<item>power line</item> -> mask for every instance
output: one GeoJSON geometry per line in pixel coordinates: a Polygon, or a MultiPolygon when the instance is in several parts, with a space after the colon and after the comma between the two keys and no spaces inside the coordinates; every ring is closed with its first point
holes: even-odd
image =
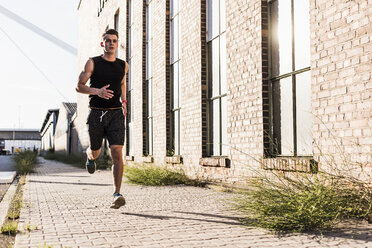
{"type": "Polygon", "coordinates": [[[53,43],[68,52],[76,56],[77,56],[77,50],[76,48],[61,40],[47,32],[43,30],[37,26],[26,20],[14,13],[10,11],[4,7],[0,5],[0,13],[1,13],[14,21],[15,21],[25,27],[39,35],[53,43]]]}
{"type": "Polygon", "coordinates": [[[68,102],[67,96],[66,98],[62,93],[55,85],[46,75],[33,61],[18,45],[0,26],[0,29],[5,35],[16,47],[29,61],[36,69],[47,81],[50,85],[51,84],[64,100],[68,102]]]}

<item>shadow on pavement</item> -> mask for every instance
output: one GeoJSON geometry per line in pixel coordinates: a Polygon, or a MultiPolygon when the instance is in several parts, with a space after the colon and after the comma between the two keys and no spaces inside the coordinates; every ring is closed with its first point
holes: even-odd
{"type": "Polygon", "coordinates": [[[348,228],[336,229],[329,231],[323,232],[322,236],[327,237],[342,238],[346,239],[359,240],[368,242],[372,242],[372,226],[371,228],[365,227],[367,228],[355,228],[352,227],[348,228]]]}
{"type": "Polygon", "coordinates": [[[89,183],[85,183],[75,182],[77,183],[70,182],[66,182],[50,181],[45,181],[31,180],[27,181],[30,182],[38,183],[53,184],[66,184],[79,185],[83,185],[100,186],[112,186],[112,184],[103,184],[89,183]]]}
{"type": "MultiPolygon", "coordinates": [[[[352,227],[352,226],[345,228],[337,228],[332,230],[326,231],[325,230],[322,234],[311,232],[304,233],[306,234],[313,235],[315,239],[316,238],[321,239],[323,235],[323,237],[343,238],[346,239],[359,240],[368,242],[372,242],[372,225],[367,226],[369,227],[352,227]]],[[[222,218],[234,220],[239,221],[240,218],[236,217],[217,215],[213,214],[199,213],[192,212],[174,211],[176,213],[191,214],[204,216],[222,218]]],[[[281,234],[278,236],[285,236],[298,235],[298,233],[294,234],[281,234]]],[[[253,218],[251,221],[254,222],[253,218]]],[[[225,223],[227,222],[223,222],[221,223],[225,223]]]]}
{"type": "Polygon", "coordinates": [[[129,213],[128,213],[123,213],[121,214],[127,215],[140,217],[154,219],[168,220],[169,219],[179,219],[196,221],[200,221],[207,222],[224,224],[231,225],[241,225],[241,223],[224,221],[212,220],[207,219],[189,218],[173,216],[152,215],[145,214],[129,213]]]}
{"type": "Polygon", "coordinates": [[[228,219],[232,220],[239,221],[240,218],[237,217],[227,216],[212,214],[201,213],[191,212],[178,211],[174,211],[172,212],[178,213],[189,214],[205,216],[212,217],[228,219]]]}
{"type": "MultiPolygon", "coordinates": [[[[277,235],[278,238],[282,238],[301,235],[307,235],[313,239],[320,241],[324,238],[337,238],[354,240],[358,240],[368,242],[372,242],[372,226],[371,225],[367,226],[361,227],[356,227],[348,226],[344,228],[336,228],[324,231],[309,231],[301,233],[296,232],[294,233],[290,233],[274,232],[271,234],[277,235]]],[[[251,223],[246,225],[254,227],[254,223],[257,222],[254,218],[250,218],[245,220],[246,222],[251,223]]]]}
{"type": "Polygon", "coordinates": [[[69,176],[65,175],[60,175],[48,174],[48,176],[55,177],[66,177],[77,178],[88,177],[90,176],[79,176],[67,175],[69,176]]]}

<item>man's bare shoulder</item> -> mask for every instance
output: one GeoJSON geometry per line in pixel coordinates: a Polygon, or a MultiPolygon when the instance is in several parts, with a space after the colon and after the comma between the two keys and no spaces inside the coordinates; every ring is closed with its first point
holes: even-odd
{"type": "Polygon", "coordinates": [[[85,66],[84,71],[87,72],[93,72],[94,68],[94,62],[93,58],[89,58],[86,63],[85,66]]]}

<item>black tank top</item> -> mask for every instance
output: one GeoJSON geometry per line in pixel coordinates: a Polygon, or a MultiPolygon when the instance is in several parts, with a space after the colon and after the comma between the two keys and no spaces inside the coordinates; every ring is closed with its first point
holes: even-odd
{"type": "Polygon", "coordinates": [[[92,58],[94,65],[94,69],[92,74],[90,78],[90,87],[97,88],[101,88],[109,84],[111,85],[107,88],[113,91],[114,96],[110,99],[103,99],[96,95],[90,95],[89,106],[97,108],[117,108],[122,106],[120,99],[122,93],[121,86],[121,82],[125,74],[125,62],[118,58],[113,62],[108,61],[99,56],[92,58]]]}

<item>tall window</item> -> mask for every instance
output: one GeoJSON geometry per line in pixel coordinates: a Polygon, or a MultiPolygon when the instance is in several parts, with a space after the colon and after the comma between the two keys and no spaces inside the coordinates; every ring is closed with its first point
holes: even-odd
{"type": "Polygon", "coordinates": [[[180,84],[181,80],[180,75],[180,20],[180,0],[171,0],[170,23],[171,28],[170,33],[171,38],[170,43],[171,57],[170,55],[171,73],[171,87],[172,91],[171,95],[172,101],[172,142],[173,142],[172,146],[174,150],[174,155],[180,155],[181,146],[180,133],[181,126],[180,115],[181,106],[180,97],[180,84]]]}
{"type": "MultiPolygon", "coordinates": [[[[119,31],[119,35],[120,35],[119,28],[119,10],[117,10],[114,16],[114,28],[118,33],[119,31]]],[[[117,49],[116,52],[116,57],[118,57],[119,51],[119,49],[117,49]]]]}
{"type": "Polygon", "coordinates": [[[312,154],[312,134],[311,130],[312,126],[311,103],[310,54],[309,0],[304,1],[286,0],[271,0],[270,5],[271,55],[272,112],[273,114],[273,151],[274,155],[292,156],[308,156],[312,154]]]}
{"type": "Polygon", "coordinates": [[[127,155],[134,155],[133,144],[133,110],[132,97],[133,93],[132,80],[132,73],[131,69],[133,53],[132,52],[132,47],[133,27],[132,4],[132,0],[128,0],[127,10],[128,12],[127,19],[128,17],[127,23],[128,27],[127,30],[128,33],[127,38],[127,62],[129,66],[129,68],[127,74],[127,89],[128,93],[127,100],[127,113],[127,124],[128,122],[127,131],[127,155]]]}
{"type": "Polygon", "coordinates": [[[153,151],[153,89],[152,66],[152,27],[151,23],[152,9],[152,0],[146,0],[146,77],[147,99],[147,125],[146,148],[148,155],[152,155],[153,151]]]}
{"type": "Polygon", "coordinates": [[[208,154],[215,156],[226,155],[228,151],[227,140],[227,107],[226,66],[226,29],[225,6],[225,0],[208,0],[207,9],[207,38],[208,60],[207,67],[208,79],[208,98],[209,120],[209,139],[208,154]]]}

